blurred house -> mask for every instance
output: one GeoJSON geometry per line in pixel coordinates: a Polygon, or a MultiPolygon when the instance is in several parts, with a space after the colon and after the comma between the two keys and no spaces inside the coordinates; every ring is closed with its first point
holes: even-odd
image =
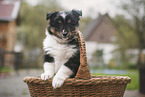
{"type": "Polygon", "coordinates": [[[0,66],[1,64],[3,65],[5,60],[4,59],[12,58],[12,56],[8,55],[9,56],[5,55],[3,55],[8,53],[10,54],[13,53],[15,44],[16,42],[17,37],[16,33],[16,29],[17,25],[19,22],[19,17],[18,15],[20,7],[20,0],[0,0],[0,66]]]}
{"type": "Polygon", "coordinates": [[[110,62],[113,57],[112,51],[117,47],[113,44],[112,44],[115,40],[116,39],[115,34],[116,32],[117,34],[117,30],[113,24],[113,23],[111,19],[108,14],[103,14],[105,15],[99,15],[98,18],[95,19],[90,22],[84,30],[84,37],[86,41],[87,47],[87,53],[88,61],[90,65],[99,65],[101,66],[103,64],[108,64],[110,62]],[[94,61],[95,59],[96,61],[96,62],[94,61]],[[92,62],[93,60],[93,64],[92,62]]]}
{"type": "Polygon", "coordinates": [[[14,49],[14,48],[16,41],[16,28],[18,21],[18,14],[20,6],[20,1],[14,0],[3,0],[1,1],[0,2],[0,48],[5,49],[3,50],[13,51],[14,49]]]}

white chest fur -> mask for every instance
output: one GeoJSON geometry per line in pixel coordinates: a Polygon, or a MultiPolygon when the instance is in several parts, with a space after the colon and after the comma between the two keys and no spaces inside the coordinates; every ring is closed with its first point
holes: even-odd
{"type": "Polygon", "coordinates": [[[73,56],[76,52],[78,50],[74,49],[71,48],[75,46],[71,45],[63,44],[58,43],[54,36],[50,35],[49,34],[46,30],[46,38],[44,39],[43,46],[44,51],[48,53],[46,54],[50,54],[54,57],[55,65],[55,74],[57,72],[61,65],[62,65],[66,62],[68,62],[66,61],[70,59],[69,58],[73,56]]]}

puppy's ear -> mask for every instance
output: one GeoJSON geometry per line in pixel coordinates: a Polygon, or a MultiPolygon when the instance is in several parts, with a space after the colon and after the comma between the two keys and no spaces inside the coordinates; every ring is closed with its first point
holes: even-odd
{"type": "Polygon", "coordinates": [[[59,11],[57,11],[53,12],[47,13],[46,18],[46,20],[51,19],[49,18],[55,17],[58,12],[59,11]]]}
{"type": "Polygon", "coordinates": [[[82,17],[82,10],[77,10],[73,9],[72,11],[73,15],[74,15],[79,18],[82,17]]]}

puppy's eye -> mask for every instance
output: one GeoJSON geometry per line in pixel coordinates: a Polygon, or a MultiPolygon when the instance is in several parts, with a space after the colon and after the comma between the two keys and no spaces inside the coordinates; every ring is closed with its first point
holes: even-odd
{"type": "Polygon", "coordinates": [[[61,24],[62,24],[62,21],[59,20],[58,23],[61,24]]]}
{"type": "Polygon", "coordinates": [[[67,23],[70,23],[71,21],[72,20],[68,20],[67,23]]]}

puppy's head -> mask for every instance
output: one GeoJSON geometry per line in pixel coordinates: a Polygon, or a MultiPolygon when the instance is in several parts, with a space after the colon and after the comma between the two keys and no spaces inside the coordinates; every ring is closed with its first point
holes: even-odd
{"type": "Polygon", "coordinates": [[[55,36],[61,40],[66,41],[68,41],[72,39],[76,36],[75,33],[76,30],[78,29],[80,17],[82,16],[82,11],[78,10],[73,10],[71,11],[58,11],[52,12],[47,14],[46,19],[49,20],[50,20],[49,27],[48,26],[49,33],[55,36]]]}

